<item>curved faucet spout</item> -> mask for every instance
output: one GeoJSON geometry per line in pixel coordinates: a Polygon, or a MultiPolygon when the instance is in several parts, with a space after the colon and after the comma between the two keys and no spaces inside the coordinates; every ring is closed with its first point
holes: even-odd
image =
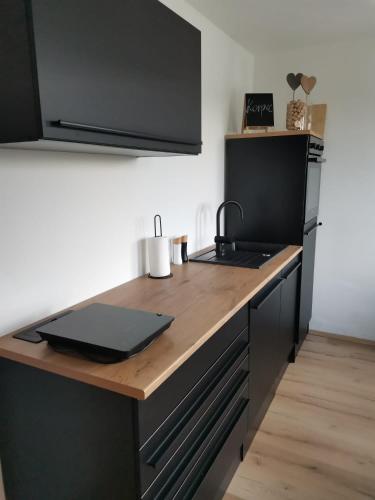
{"type": "Polygon", "coordinates": [[[228,242],[230,240],[224,236],[222,238],[220,235],[220,220],[221,212],[224,207],[228,205],[233,205],[237,207],[240,213],[241,219],[244,224],[244,216],[243,209],[240,203],[234,200],[227,200],[220,204],[217,211],[216,218],[216,235],[215,239],[216,247],[216,254],[219,255],[221,254],[221,247],[222,243],[228,242]]]}

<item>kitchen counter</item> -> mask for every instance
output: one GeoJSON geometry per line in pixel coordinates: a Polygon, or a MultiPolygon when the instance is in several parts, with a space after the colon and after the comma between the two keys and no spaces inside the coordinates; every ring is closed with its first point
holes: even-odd
{"type": "Polygon", "coordinates": [[[49,500],[52,491],[56,500],[71,498],[89,498],[93,500],[153,500],[157,498],[193,498],[197,500],[222,497],[235,471],[254,438],[288,364],[294,360],[296,349],[296,320],[301,269],[300,246],[289,246],[258,270],[190,262],[173,268],[174,278],[163,280],[138,278],[77,305],[76,309],[95,302],[165,313],[176,317],[171,327],[142,352],[125,361],[109,365],[98,364],[76,355],[56,353],[46,342],[31,344],[8,335],[0,339],[0,384],[1,404],[0,447],[5,491],[9,499],[22,500],[36,496],[41,500],[49,500]]]}
{"type": "Polygon", "coordinates": [[[289,246],[260,269],[250,269],[193,263],[173,267],[173,279],[155,280],[143,276],[96,296],[69,309],[77,309],[95,302],[162,313],[175,316],[175,320],[167,331],[144,351],[132,358],[116,364],[104,365],[92,362],[78,356],[59,354],[49,347],[46,342],[34,344],[15,339],[9,334],[0,339],[0,356],[5,358],[140,400],[146,399],[173,373],[237,312],[292,260],[303,250],[301,246],[289,246]]]}

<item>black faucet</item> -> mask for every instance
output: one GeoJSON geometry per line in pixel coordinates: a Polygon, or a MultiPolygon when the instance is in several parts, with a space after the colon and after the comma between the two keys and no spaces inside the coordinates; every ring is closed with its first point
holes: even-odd
{"type": "Polygon", "coordinates": [[[224,253],[223,248],[224,244],[232,244],[232,250],[234,250],[234,238],[226,236],[220,236],[220,217],[222,209],[226,206],[231,204],[236,206],[239,209],[242,223],[244,223],[243,209],[240,203],[233,200],[229,200],[222,203],[218,208],[216,216],[216,234],[215,238],[216,248],[216,256],[220,256],[224,253]]]}

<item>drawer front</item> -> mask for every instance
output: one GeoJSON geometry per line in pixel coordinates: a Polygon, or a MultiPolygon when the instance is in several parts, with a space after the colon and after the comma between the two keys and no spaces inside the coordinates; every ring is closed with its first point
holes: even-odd
{"type": "MultiPolygon", "coordinates": [[[[219,398],[209,409],[191,434],[142,497],[145,500],[164,500],[183,497],[181,492],[188,487],[192,477],[201,472],[201,467],[205,458],[211,450],[221,447],[234,424],[233,419],[237,420],[247,407],[248,397],[248,378],[246,373],[243,378],[235,381],[223,397],[219,398]]],[[[245,418],[247,422],[247,409],[245,418]]],[[[244,363],[247,364],[247,358],[244,363]]]]}
{"type": "Polygon", "coordinates": [[[298,266],[301,261],[301,254],[300,254],[296,257],[283,268],[280,274],[280,276],[283,280],[284,279],[288,278],[289,275],[294,272],[294,269],[298,266]]]}
{"type": "Polygon", "coordinates": [[[270,285],[259,293],[250,303],[250,336],[251,340],[250,353],[250,368],[251,372],[250,381],[250,397],[251,401],[250,418],[250,427],[249,432],[254,433],[264,415],[266,402],[270,400],[270,396],[273,391],[274,383],[280,370],[281,364],[278,353],[280,330],[281,296],[281,288],[284,281],[278,278],[272,281],[270,285]]]}
{"type": "Polygon", "coordinates": [[[301,269],[301,262],[296,262],[295,264],[283,278],[281,297],[280,330],[278,353],[280,353],[281,361],[283,365],[288,361],[294,359],[295,351],[295,342],[297,341],[298,309],[298,293],[301,269]]]}
{"type": "Polygon", "coordinates": [[[194,440],[194,436],[198,435],[201,429],[205,427],[207,422],[219,407],[224,407],[233,396],[248,379],[248,367],[249,363],[247,342],[243,342],[247,337],[247,330],[236,343],[236,349],[231,349],[223,362],[218,365],[207,381],[206,378],[194,388],[165,423],[140,451],[140,472],[142,493],[148,488],[165,467],[173,468],[173,463],[184,455],[185,451],[194,440]]]}
{"type": "Polygon", "coordinates": [[[200,465],[201,473],[194,478],[183,498],[192,498],[195,500],[221,500],[224,496],[227,489],[239,465],[243,458],[243,446],[247,425],[246,405],[249,403],[243,403],[244,407],[238,418],[236,414],[223,432],[220,441],[210,451],[206,456],[204,462],[200,465]],[[206,470],[206,475],[202,478],[206,470]]]}
{"type": "Polygon", "coordinates": [[[139,401],[137,405],[140,447],[142,447],[146,442],[160,427],[197,383],[202,380],[208,371],[219,359],[227,350],[248,325],[248,306],[246,305],[239,311],[195,353],[168,379],[145,401],[139,401]]]}
{"type": "Polygon", "coordinates": [[[242,458],[243,444],[245,438],[247,423],[247,415],[249,403],[244,394],[243,395],[215,436],[200,458],[190,472],[188,476],[171,499],[185,500],[189,499],[200,500],[217,500],[222,499],[226,489],[242,458]]]}

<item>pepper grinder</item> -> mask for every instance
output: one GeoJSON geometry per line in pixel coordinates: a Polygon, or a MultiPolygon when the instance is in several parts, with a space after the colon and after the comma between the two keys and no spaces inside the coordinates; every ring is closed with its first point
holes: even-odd
{"type": "Polygon", "coordinates": [[[187,245],[188,239],[188,235],[185,235],[181,237],[181,255],[182,261],[183,263],[187,263],[189,259],[188,260],[187,245]]]}

